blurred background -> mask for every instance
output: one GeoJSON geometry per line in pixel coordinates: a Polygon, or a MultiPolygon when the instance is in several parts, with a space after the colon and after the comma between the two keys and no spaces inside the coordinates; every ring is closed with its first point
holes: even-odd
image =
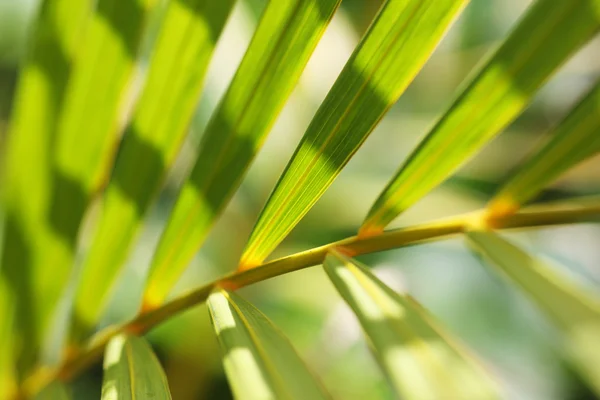
{"type": "MultiPolygon", "coordinates": [[[[595,399],[563,359],[553,329],[519,292],[491,272],[467,250],[460,238],[359,257],[393,288],[409,292],[447,325],[448,329],[477,353],[511,399],[595,399]]],[[[529,4],[528,0],[473,0],[428,63],[328,191],[280,247],[273,257],[290,254],[354,235],[373,201],[404,159],[449,104],[469,72],[498,44],[529,4]]],[[[202,284],[234,269],[260,210],[314,114],[379,7],[381,0],[343,0],[341,9],[337,12],[245,181],[173,294],[202,284]]],[[[314,267],[247,287],[241,292],[283,330],[337,399],[390,399],[395,398],[370,354],[354,316],[342,302],[320,267],[314,267]]],[[[515,166],[538,144],[600,74],[600,41],[598,37],[581,50],[541,91],[523,115],[452,178],[399,218],[392,227],[405,226],[482,207],[515,166]]],[[[207,120],[238,66],[267,0],[239,0],[220,39],[186,143],[154,207],[118,285],[103,325],[123,321],[135,313],[152,252],[194,155],[207,120]]],[[[148,336],[164,364],[174,399],[229,399],[231,395],[220,362],[219,350],[205,306],[199,306],[152,331],[148,336]]],[[[582,224],[508,234],[511,238],[537,254],[555,262],[583,284],[600,291],[600,224],[582,224]]],[[[5,138],[18,71],[38,0],[0,0],[0,147],[5,138]]],[[[542,194],[538,201],[600,193],[600,157],[595,157],[568,173],[542,194]]],[[[99,399],[102,368],[98,365],[73,384],[75,399],[99,399]]],[[[81,240],[83,253],[99,204],[90,211],[81,240]]],[[[149,45],[162,15],[159,6],[146,41],[149,45]]],[[[144,57],[139,64],[139,83],[143,82],[144,57]]]]}

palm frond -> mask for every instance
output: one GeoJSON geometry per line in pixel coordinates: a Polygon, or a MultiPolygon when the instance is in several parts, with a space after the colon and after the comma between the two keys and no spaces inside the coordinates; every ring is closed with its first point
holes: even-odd
{"type": "Polygon", "coordinates": [[[204,76],[214,48],[233,5],[233,0],[218,1],[202,0],[174,0],[169,2],[151,58],[147,78],[138,103],[135,107],[131,121],[126,128],[114,169],[104,196],[103,208],[92,245],[83,264],[83,271],[76,296],[74,315],[74,336],[81,339],[93,329],[106,305],[107,296],[124,262],[144,216],[161,183],[165,173],[173,162],[184,137],[200,94],[204,76]]]}
{"type": "Polygon", "coordinates": [[[261,263],[283,239],[316,202],[330,185],[386,112],[400,96],[426,61],[454,19],[467,2],[463,0],[446,0],[429,3],[416,0],[410,1],[391,0],[384,3],[379,13],[349,60],[313,119],[260,215],[239,264],[241,269],[251,268],[261,263]]]}
{"type": "Polygon", "coordinates": [[[568,277],[522,250],[493,232],[474,231],[467,233],[468,242],[488,260],[495,269],[526,294],[557,327],[563,335],[567,354],[596,393],[600,395],[600,371],[598,367],[600,360],[600,348],[597,341],[600,336],[600,298],[574,282],[568,277]]]}
{"type": "Polygon", "coordinates": [[[158,360],[148,343],[142,338],[123,334],[114,337],[107,345],[103,364],[104,373],[101,400],[138,400],[145,399],[170,400],[171,398],[166,378],[158,360]]]}
{"type": "Polygon", "coordinates": [[[339,4],[339,0],[287,0],[270,2],[265,10],[244,58],[230,86],[210,121],[203,138],[194,168],[182,188],[166,229],[156,249],[144,302],[149,307],[161,303],[202,243],[209,230],[236,189],[265,138],[267,133],[298,80],[303,69],[339,4]]]}
{"type": "Polygon", "coordinates": [[[380,195],[370,210],[361,228],[363,234],[374,234],[383,230],[391,221],[435,187],[441,183],[520,114],[540,87],[573,53],[590,39],[600,28],[597,12],[600,2],[596,0],[580,0],[558,3],[552,0],[538,0],[530,8],[508,37],[484,65],[480,68],[447,110],[408,158],[380,195]]]}
{"type": "Polygon", "coordinates": [[[214,328],[223,352],[223,363],[235,397],[241,399],[325,399],[329,398],[321,384],[308,370],[287,339],[260,311],[234,293],[223,291],[215,291],[207,300],[214,328]]]}

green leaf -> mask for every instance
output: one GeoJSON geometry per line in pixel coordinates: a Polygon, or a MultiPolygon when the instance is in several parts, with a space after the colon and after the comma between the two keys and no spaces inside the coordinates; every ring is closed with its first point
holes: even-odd
{"type": "Polygon", "coordinates": [[[52,382],[39,393],[34,397],[34,400],[68,400],[72,398],[68,389],[65,384],[58,382],[52,382]]]}
{"type": "Polygon", "coordinates": [[[62,289],[66,286],[74,259],[80,225],[87,207],[105,179],[111,165],[116,144],[119,138],[118,132],[119,117],[127,100],[127,88],[133,80],[135,64],[144,27],[157,0],[99,0],[92,18],[85,31],[81,51],[72,71],[57,127],[51,170],[53,187],[50,201],[49,218],[53,233],[45,253],[44,265],[52,265],[54,279],[62,289]]]}
{"type": "Polygon", "coordinates": [[[157,0],[99,0],[94,14],[85,32],[84,42],[71,76],[57,129],[56,146],[53,150],[53,174],[55,203],[52,207],[50,217],[57,225],[56,230],[73,248],[84,211],[93,194],[98,191],[110,166],[118,136],[119,115],[127,100],[126,91],[134,75],[134,67],[144,27],[157,0]]]}
{"type": "Polygon", "coordinates": [[[560,330],[564,336],[566,351],[580,372],[597,394],[600,394],[600,347],[599,343],[600,333],[600,297],[587,291],[562,274],[492,232],[474,231],[466,234],[470,244],[496,267],[497,271],[506,277],[520,289],[526,293],[530,298],[560,330]]]}
{"type": "Polygon", "coordinates": [[[8,286],[14,293],[17,310],[15,314],[17,328],[21,339],[29,344],[21,358],[29,359],[24,363],[32,362],[50,322],[51,316],[64,284],[58,277],[65,276],[67,268],[63,265],[56,268],[48,262],[48,249],[55,245],[58,234],[48,217],[52,208],[52,150],[54,146],[54,134],[61,104],[64,100],[69,74],[82,41],[82,32],[88,21],[93,0],[46,0],[41,3],[36,23],[33,27],[26,58],[21,69],[2,166],[4,177],[2,188],[5,211],[5,227],[1,269],[8,286]]]}
{"type": "Polygon", "coordinates": [[[16,389],[15,358],[15,335],[13,335],[14,325],[14,318],[15,306],[12,292],[8,286],[6,281],[3,276],[0,276],[0,349],[3,349],[0,352],[0,399],[9,399],[14,393],[16,389]]]}
{"type": "Polygon", "coordinates": [[[567,170],[582,161],[600,151],[600,82],[598,82],[579,103],[554,130],[552,139],[542,146],[535,150],[534,154],[500,190],[491,201],[488,207],[493,215],[512,213],[529,200],[533,198],[547,185],[567,170]]]}
{"type": "Polygon", "coordinates": [[[195,166],[183,187],[169,222],[156,251],[152,264],[145,302],[149,306],[161,303],[204,240],[208,231],[235,191],[298,79],[341,0],[280,0],[270,2],[266,8],[246,54],[226,94],[212,117],[204,134],[195,166]]]}
{"type": "Polygon", "coordinates": [[[375,356],[400,396],[405,399],[482,399],[499,398],[495,386],[491,380],[467,353],[451,338],[440,327],[431,315],[409,296],[397,294],[379,280],[364,266],[333,249],[327,256],[323,265],[326,272],[338,291],[355,313],[372,346],[375,356]]]}
{"type": "Polygon", "coordinates": [[[110,290],[126,258],[144,215],[158,190],[167,170],[172,164],[183,139],[199,98],[204,76],[214,48],[233,5],[233,0],[172,0],[168,4],[152,56],[145,85],[130,122],[126,129],[109,185],[105,193],[103,206],[92,246],[83,264],[83,271],[75,302],[75,318],[74,335],[80,338],[88,334],[98,320],[107,301],[110,290]]]}
{"type": "Polygon", "coordinates": [[[425,62],[453,20],[467,2],[462,0],[442,0],[434,2],[424,2],[420,0],[390,0],[385,2],[375,20],[351,57],[310,124],[303,138],[270,197],[258,220],[241,260],[241,269],[251,268],[261,263],[299,221],[326,190],[392,104],[397,100],[425,62]]]}
{"type": "Polygon", "coordinates": [[[134,400],[151,399],[155,400],[166,399],[171,399],[167,381],[161,365],[148,343],[142,338],[134,336],[121,334],[111,339],[106,348],[103,365],[104,373],[101,400],[134,400]]]}
{"type": "Polygon", "coordinates": [[[403,165],[381,194],[369,212],[360,230],[363,235],[380,233],[393,219],[450,176],[453,172],[510,123],[527,105],[538,89],[565,60],[595,34],[600,26],[600,0],[578,0],[557,2],[553,0],[537,0],[500,47],[475,75],[449,108],[403,165]]]}
{"type": "Polygon", "coordinates": [[[224,291],[216,291],[209,296],[208,305],[215,331],[224,354],[223,358],[224,368],[236,399],[329,399],[320,383],[309,371],[288,340],[263,314],[250,304],[235,294],[224,291]]]}

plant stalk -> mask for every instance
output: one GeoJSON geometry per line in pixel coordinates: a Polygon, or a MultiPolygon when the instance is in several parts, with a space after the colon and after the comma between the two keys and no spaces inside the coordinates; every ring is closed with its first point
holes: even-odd
{"type": "Polygon", "coordinates": [[[526,207],[518,213],[507,215],[491,215],[484,209],[415,226],[390,230],[374,236],[366,237],[354,236],[319,247],[267,262],[255,268],[243,271],[236,271],[178,297],[157,308],[150,310],[141,310],[135,318],[120,326],[107,328],[92,337],[85,347],[67,352],[63,362],[55,368],[41,368],[37,370],[26,379],[23,386],[24,392],[28,397],[32,397],[54,380],[69,381],[101,358],[105,346],[112,337],[119,333],[126,332],[138,335],[144,333],[163,322],[196,305],[203,303],[214,289],[218,287],[233,290],[274,277],[305,268],[321,264],[330,249],[336,248],[350,256],[354,256],[388,250],[429,241],[442,239],[457,235],[473,228],[484,226],[496,229],[515,229],[557,225],[591,221],[600,219],[600,198],[592,197],[568,202],[526,207]]]}

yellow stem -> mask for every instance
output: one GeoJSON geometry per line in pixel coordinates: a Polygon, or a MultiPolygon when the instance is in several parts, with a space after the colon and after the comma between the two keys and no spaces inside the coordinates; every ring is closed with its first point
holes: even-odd
{"type": "Polygon", "coordinates": [[[432,240],[445,238],[459,234],[476,226],[486,225],[498,229],[510,229],[565,224],[592,220],[600,216],[600,198],[594,197],[567,203],[528,207],[517,213],[509,215],[501,215],[491,214],[484,209],[450,218],[414,226],[387,231],[375,236],[354,236],[316,248],[271,261],[251,269],[232,273],[176,298],[153,310],[143,310],[132,320],[118,327],[109,327],[94,336],[83,349],[68,352],[62,363],[54,369],[42,368],[35,371],[24,383],[25,392],[32,397],[52,381],[57,380],[67,381],[101,358],[105,346],[114,335],[124,332],[141,334],[174,316],[205,301],[212,290],[218,287],[232,290],[297,270],[320,264],[330,249],[339,248],[347,255],[353,256],[387,250],[432,240]]]}

